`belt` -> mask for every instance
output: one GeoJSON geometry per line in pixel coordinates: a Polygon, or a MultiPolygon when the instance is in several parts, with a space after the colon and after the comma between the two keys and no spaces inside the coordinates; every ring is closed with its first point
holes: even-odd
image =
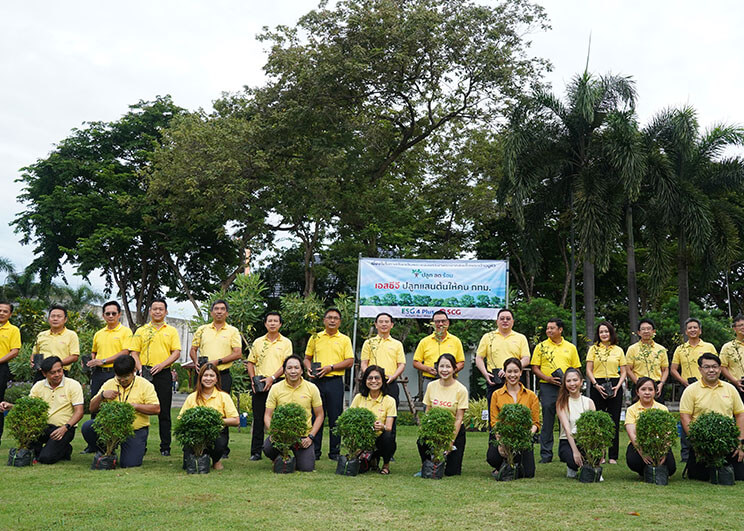
{"type": "Polygon", "coordinates": [[[94,368],[98,370],[101,372],[112,372],[114,371],[113,367],[103,367],[99,366],[94,368]]]}
{"type": "Polygon", "coordinates": [[[338,375],[334,375],[332,376],[325,376],[320,379],[323,380],[328,380],[338,378],[342,378],[342,376],[338,375]]]}

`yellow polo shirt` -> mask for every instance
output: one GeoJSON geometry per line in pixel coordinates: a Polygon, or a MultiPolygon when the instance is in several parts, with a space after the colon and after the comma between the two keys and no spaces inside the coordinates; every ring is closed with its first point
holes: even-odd
{"type": "MultiPolygon", "coordinates": [[[[71,356],[79,356],[79,340],[77,334],[73,331],[65,328],[59,333],[52,333],[50,329],[39,333],[33,350],[33,354],[42,354],[45,359],[53,356],[57,356],[61,359],[71,356]]],[[[64,370],[69,370],[71,364],[63,366],[64,370]]]]}
{"type": "MultiPolygon", "coordinates": [[[[115,378],[108,379],[102,386],[98,394],[102,395],[103,391],[110,390],[119,392],[119,396],[111,400],[103,399],[104,402],[114,401],[125,402],[132,404],[159,405],[159,401],[153,385],[143,378],[136,375],[131,385],[126,388],[122,387],[115,378]]],[[[149,415],[136,411],[133,426],[134,430],[149,426],[150,422],[149,415]]]]}
{"type": "Polygon", "coordinates": [[[322,407],[322,401],[319,390],[315,384],[303,379],[296,388],[291,387],[285,379],[275,384],[270,388],[266,404],[266,408],[275,409],[279,406],[289,403],[296,403],[303,407],[307,413],[307,431],[305,435],[309,432],[312,427],[312,418],[313,409],[317,407],[322,407]]]}
{"type": "Polygon", "coordinates": [[[273,375],[281,369],[285,360],[293,353],[292,341],[280,334],[278,338],[273,341],[269,340],[267,335],[257,338],[253,343],[247,360],[255,365],[255,374],[268,377],[273,375]]]}
{"type": "MultiPolygon", "coordinates": [[[[367,398],[360,394],[356,394],[350,406],[364,408],[372,412],[375,416],[376,420],[385,423],[388,417],[397,417],[397,411],[395,401],[392,397],[381,393],[375,400],[369,396],[367,398]]],[[[383,430],[376,430],[377,435],[381,434],[383,430]]]]}
{"type": "Polygon", "coordinates": [[[498,330],[487,333],[483,335],[477,348],[476,355],[486,360],[486,367],[489,372],[496,368],[503,369],[503,364],[506,359],[513,358],[521,359],[530,355],[529,348],[526,336],[511,330],[507,336],[502,335],[498,330]]]}
{"type": "Polygon", "coordinates": [[[715,386],[709,387],[702,379],[686,387],[681,397],[679,408],[679,412],[691,415],[692,422],[701,414],[712,411],[728,417],[732,417],[744,411],[744,404],[736,388],[729,383],[718,380],[715,386]]]}
{"type": "Polygon", "coordinates": [[[428,384],[424,397],[423,402],[426,406],[439,407],[447,409],[456,415],[458,410],[468,408],[468,392],[466,388],[462,383],[455,381],[451,386],[443,386],[441,380],[437,379],[428,384]]]}
{"type": "MultiPolygon", "coordinates": [[[[315,336],[310,338],[307,345],[305,355],[311,358],[313,362],[319,362],[323,366],[334,365],[343,361],[354,357],[351,341],[349,337],[337,331],[334,335],[330,335],[324,330],[315,336]]],[[[345,369],[330,371],[326,376],[344,376],[345,369]]]]}
{"type": "Polygon", "coordinates": [[[687,342],[677,347],[673,355],[672,364],[678,364],[681,369],[681,375],[683,379],[696,378],[701,379],[698,363],[698,358],[704,353],[708,353],[717,354],[715,347],[710,343],[705,342],[701,340],[698,344],[693,347],[687,342]]]}
{"type": "Polygon", "coordinates": [[[734,340],[723,345],[721,349],[721,365],[727,368],[733,377],[740,380],[744,377],[744,343],[735,338],[734,340]]]}
{"type": "MultiPolygon", "coordinates": [[[[226,323],[220,330],[217,330],[213,323],[200,326],[195,333],[192,342],[192,346],[198,347],[201,356],[205,356],[211,361],[221,359],[231,355],[234,348],[239,348],[243,345],[240,333],[237,328],[226,323]]],[[[230,368],[234,362],[229,362],[217,365],[217,369],[221,371],[230,368]]]]}
{"type": "MultiPolygon", "coordinates": [[[[105,327],[95,333],[91,351],[96,354],[96,359],[107,359],[128,348],[132,333],[131,329],[119,323],[116,328],[112,329],[105,327]]],[[[108,368],[113,367],[113,361],[101,366],[108,368]]]]}
{"type": "Polygon", "coordinates": [[[159,328],[155,328],[150,321],[147,324],[137,329],[130,341],[129,350],[135,352],[139,353],[140,362],[146,366],[153,366],[163,362],[171,355],[173,351],[181,349],[180,340],[177,329],[165,323],[159,328]]]}
{"type": "Polygon", "coordinates": [[[383,338],[376,336],[365,341],[362,347],[361,356],[361,360],[368,360],[369,365],[376,365],[383,368],[387,377],[391,376],[397,369],[399,364],[405,364],[406,360],[403,344],[393,337],[383,338]]]}
{"type": "Polygon", "coordinates": [[[178,415],[179,419],[185,411],[194,407],[201,406],[209,407],[216,410],[221,414],[223,419],[228,418],[234,418],[240,416],[231,397],[226,392],[214,390],[211,396],[206,399],[203,403],[198,403],[196,391],[188,395],[178,415]]]}
{"type": "Polygon", "coordinates": [[[639,400],[632,405],[627,408],[625,418],[624,425],[636,424],[638,418],[640,414],[648,409],[660,409],[664,411],[668,411],[668,408],[664,405],[654,401],[652,408],[646,408],[642,406],[639,400]]]}
{"type": "Polygon", "coordinates": [[[646,345],[639,341],[628,347],[626,354],[626,361],[628,366],[633,372],[637,378],[645,376],[657,381],[661,381],[662,370],[669,366],[666,348],[652,341],[651,345],[646,345]]]}
{"type": "MultiPolygon", "coordinates": [[[[536,346],[529,364],[539,366],[541,371],[549,377],[556,370],[560,368],[564,373],[569,367],[580,368],[581,364],[576,347],[564,338],[559,345],[555,343],[549,338],[536,346]]],[[[541,379],[540,381],[548,383],[541,379]]]]}
{"type": "MultiPolygon", "coordinates": [[[[434,332],[432,334],[423,338],[418,344],[414,354],[413,360],[433,368],[442,354],[449,353],[455,357],[456,362],[465,362],[463,347],[461,341],[454,335],[447,333],[443,341],[439,342],[434,332]]],[[[438,377],[424,372],[423,377],[431,379],[435,379],[438,377]]]]}
{"type": "Polygon", "coordinates": [[[43,399],[49,405],[48,416],[48,423],[58,427],[68,423],[74,412],[74,406],[81,405],[84,403],[84,398],[81,384],[75,380],[63,376],[61,384],[53,390],[46,379],[36,382],[30,391],[29,396],[43,399]]]}
{"type": "Polygon", "coordinates": [[[594,344],[588,349],[586,360],[593,362],[593,372],[595,378],[620,378],[619,367],[626,366],[626,358],[622,348],[616,345],[612,345],[609,347],[599,344],[594,344]]]}
{"type": "Polygon", "coordinates": [[[0,358],[1,358],[8,354],[12,349],[20,349],[22,345],[21,342],[21,337],[19,328],[12,324],[8,321],[0,327],[0,358]]]}

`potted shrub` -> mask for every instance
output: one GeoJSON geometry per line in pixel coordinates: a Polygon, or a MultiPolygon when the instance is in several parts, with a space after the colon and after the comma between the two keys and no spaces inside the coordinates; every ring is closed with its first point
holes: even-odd
{"type": "Polygon", "coordinates": [[[602,474],[600,463],[605,452],[612,442],[614,435],[615,427],[611,417],[607,412],[590,410],[581,414],[576,423],[576,433],[574,437],[577,444],[581,449],[584,456],[584,463],[580,470],[579,479],[582,483],[599,482],[602,474]]]}
{"type": "Polygon", "coordinates": [[[281,454],[274,460],[273,469],[275,473],[293,473],[296,468],[296,461],[294,456],[290,457],[290,451],[299,443],[307,431],[307,413],[303,407],[295,403],[288,403],[277,407],[274,411],[268,432],[272,445],[281,454]]]}
{"type": "Polygon", "coordinates": [[[115,452],[116,448],[121,442],[134,435],[133,423],[135,419],[135,408],[127,402],[112,401],[103,403],[93,423],[93,428],[97,435],[99,442],[105,446],[105,453],[96,452],[90,469],[97,470],[111,470],[116,467],[117,459],[115,452]]]}
{"type": "Polygon", "coordinates": [[[219,436],[223,429],[223,421],[221,413],[215,409],[204,406],[198,406],[186,410],[177,421],[174,430],[174,435],[184,450],[184,465],[188,474],[204,474],[209,473],[211,463],[209,455],[205,453],[207,448],[211,446],[219,436]]]}
{"type": "Polygon", "coordinates": [[[714,412],[708,412],[701,415],[689,425],[688,439],[694,450],[696,459],[704,463],[710,470],[710,479],[711,483],[723,485],[734,485],[735,481],[733,467],[727,464],[726,458],[732,453],[739,443],[739,431],[734,419],[714,412]]]}
{"type": "Polygon", "coordinates": [[[532,435],[530,431],[533,422],[531,412],[528,407],[521,404],[506,404],[499,412],[498,417],[492,430],[495,437],[490,443],[495,446],[503,446],[506,451],[506,457],[495,479],[499,481],[508,481],[523,477],[523,472],[520,465],[515,464],[516,457],[523,451],[532,447],[532,435]]]}
{"type": "Polygon", "coordinates": [[[9,453],[8,466],[22,467],[31,465],[33,461],[33,453],[31,446],[42,434],[47,425],[49,404],[41,398],[29,397],[21,397],[15,403],[12,409],[8,412],[5,425],[18,444],[17,448],[11,448],[9,453]]]}
{"type": "Polygon", "coordinates": [[[651,460],[653,464],[644,466],[644,482],[660,485],[668,485],[668,468],[660,463],[677,439],[676,420],[672,414],[665,410],[653,408],[642,412],[638,418],[636,426],[636,442],[641,452],[651,460]]]}
{"type": "Polygon", "coordinates": [[[454,434],[455,418],[451,411],[443,408],[435,407],[428,412],[422,415],[419,430],[419,440],[430,448],[432,459],[424,461],[421,472],[421,477],[429,479],[442,479],[444,474],[446,454],[450,450],[454,434]]]}
{"type": "Polygon", "coordinates": [[[336,474],[348,476],[357,476],[360,470],[360,455],[364,452],[371,451],[375,446],[377,436],[374,430],[375,415],[366,408],[355,407],[345,410],[338,418],[333,432],[341,438],[341,443],[347,451],[346,455],[339,456],[337,463],[336,474]]]}

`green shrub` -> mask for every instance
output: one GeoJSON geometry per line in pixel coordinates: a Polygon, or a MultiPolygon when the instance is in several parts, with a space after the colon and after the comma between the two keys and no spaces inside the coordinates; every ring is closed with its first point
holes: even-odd
{"type": "Polygon", "coordinates": [[[445,458],[446,452],[450,450],[454,436],[455,418],[451,411],[438,407],[434,407],[428,412],[421,415],[421,422],[418,435],[421,442],[429,446],[432,456],[434,462],[442,462],[445,458]]]}
{"type": "Polygon", "coordinates": [[[372,450],[375,446],[377,436],[374,430],[375,416],[371,411],[365,408],[355,407],[345,410],[338,418],[333,432],[341,437],[341,443],[347,451],[347,457],[352,458],[356,457],[365,451],[372,450]]]}
{"type": "Polygon", "coordinates": [[[483,420],[482,410],[488,410],[488,403],[486,398],[484,397],[477,399],[470,399],[468,407],[464,414],[463,424],[470,430],[485,431],[488,429],[488,419],[483,420]]]}
{"type": "Polygon", "coordinates": [[[586,459],[587,464],[594,468],[598,468],[605,451],[610,445],[614,436],[615,426],[609,414],[603,411],[590,411],[583,412],[577,420],[575,440],[582,450],[586,459]]]}
{"type": "Polygon", "coordinates": [[[509,466],[513,467],[516,456],[522,451],[531,448],[532,442],[532,435],[530,431],[533,423],[530,409],[522,404],[506,404],[500,411],[493,428],[493,432],[497,439],[491,444],[498,445],[502,445],[506,450],[507,455],[506,458],[509,466]]]}
{"type": "Polygon", "coordinates": [[[290,451],[295,445],[300,443],[301,439],[308,431],[307,424],[308,416],[304,408],[298,404],[294,403],[288,403],[277,407],[274,411],[268,431],[273,447],[281,454],[284,459],[287,459],[290,451]]]}
{"type": "Polygon", "coordinates": [[[17,383],[7,388],[5,395],[5,400],[10,403],[16,403],[20,398],[28,396],[33,385],[32,383],[26,382],[21,383],[17,383]]]}
{"type": "Polygon", "coordinates": [[[33,348],[34,342],[32,342],[23,344],[17,356],[8,363],[9,368],[13,376],[14,381],[21,382],[29,382],[33,381],[34,371],[30,365],[31,355],[33,348]]]}
{"type": "Polygon", "coordinates": [[[695,452],[696,458],[711,468],[720,468],[724,466],[727,458],[739,444],[739,430],[734,419],[715,412],[708,412],[701,415],[689,425],[688,439],[695,452]]]}
{"type": "Polygon", "coordinates": [[[409,411],[404,411],[398,410],[396,421],[398,426],[413,426],[417,425],[416,420],[413,414],[409,411]]]}
{"type": "Polygon", "coordinates": [[[222,415],[215,409],[204,406],[196,406],[185,411],[177,421],[174,430],[174,435],[180,444],[185,448],[191,448],[196,457],[203,455],[206,448],[212,446],[214,442],[219,436],[224,426],[222,415]]]}
{"type": "Polygon", "coordinates": [[[100,442],[104,444],[106,448],[105,455],[112,455],[116,448],[121,442],[134,435],[133,423],[135,419],[135,410],[133,406],[126,402],[111,401],[102,404],[93,424],[93,428],[97,435],[100,442]]]}
{"type": "Polygon", "coordinates": [[[42,398],[28,397],[21,397],[15,402],[13,407],[7,415],[5,425],[17,442],[19,448],[26,449],[30,449],[30,445],[39,438],[47,426],[49,405],[42,398]]]}
{"type": "Polygon", "coordinates": [[[237,393],[233,392],[231,396],[240,414],[246,413],[250,417],[252,417],[252,397],[250,393],[237,393]]]}
{"type": "Polygon", "coordinates": [[[642,453],[651,459],[654,466],[659,466],[661,461],[666,455],[677,439],[677,424],[674,416],[667,411],[660,409],[652,408],[646,410],[639,415],[636,425],[636,442],[642,453]]]}

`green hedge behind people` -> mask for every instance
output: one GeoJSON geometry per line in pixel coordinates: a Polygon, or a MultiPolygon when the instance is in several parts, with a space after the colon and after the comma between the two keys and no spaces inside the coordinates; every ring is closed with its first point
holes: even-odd
{"type": "Polygon", "coordinates": [[[559,459],[567,464],[567,478],[575,478],[579,469],[584,463],[582,451],[575,441],[576,429],[576,422],[583,412],[596,410],[594,402],[589,398],[581,394],[583,379],[580,370],[574,367],[566,369],[556,402],[556,410],[560,425],[559,438],[559,459]]]}
{"type": "MultiPolygon", "coordinates": [[[[9,322],[14,310],[14,305],[7,301],[0,301],[0,402],[4,402],[7,385],[11,378],[11,372],[9,366],[9,362],[17,356],[22,345],[20,332],[19,328],[9,322]]],[[[1,439],[4,427],[4,415],[0,415],[0,437],[1,439]]]]}
{"type": "MultiPolygon", "coordinates": [[[[66,328],[68,317],[67,309],[63,306],[55,304],[50,307],[47,318],[50,329],[39,333],[33,348],[30,364],[34,368],[34,355],[40,355],[45,359],[54,355],[61,359],[65,373],[69,376],[69,371],[72,364],[78,361],[80,352],[78,334],[74,331],[66,328]]],[[[39,369],[34,372],[34,383],[44,379],[43,372],[39,369]]]]}

